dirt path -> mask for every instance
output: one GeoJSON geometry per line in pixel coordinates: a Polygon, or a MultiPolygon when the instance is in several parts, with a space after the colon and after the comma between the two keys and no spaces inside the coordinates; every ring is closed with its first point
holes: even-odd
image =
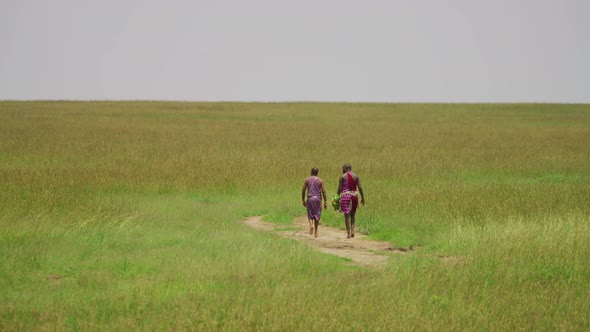
{"type": "Polygon", "coordinates": [[[364,235],[356,233],[355,238],[346,239],[346,230],[341,230],[337,228],[320,225],[317,239],[309,235],[309,225],[306,216],[295,218],[292,225],[279,225],[262,221],[262,217],[257,216],[247,218],[241,221],[247,225],[253,228],[266,231],[274,231],[283,236],[301,241],[322,252],[350,259],[355,264],[367,267],[375,267],[385,262],[391,253],[404,253],[413,248],[396,248],[390,243],[371,240],[367,239],[364,235]]]}

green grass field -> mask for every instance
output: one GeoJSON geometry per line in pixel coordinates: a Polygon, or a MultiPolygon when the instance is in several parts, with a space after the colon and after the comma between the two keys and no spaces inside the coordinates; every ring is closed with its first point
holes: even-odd
{"type": "MultiPolygon", "coordinates": [[[[590,329],[590,105],[506,104],[181,103],[163,102],[4,102],[0,105],[0,330],[262,330],[395,331],[416,330],[555,330],[586,331],[590,329]],[[264,215],[266,220],[284,224],[305,212],[300,202],[300,188],[311,167],[317,166],[331,196],[335,193],[342,164],[349,161],[362,180],[368,204],[358,211],[357,224],[363,234],[398,245],[418,247],[408,254],[392,254],[384,268],[370,269],[352,266],[340,258],[316,252],[298,242],[248,228],[238,221],[245,216],[264,215]]],[[[324,224],[343,227],[342,216],[330,209],[324,213],[324,224]]]]}

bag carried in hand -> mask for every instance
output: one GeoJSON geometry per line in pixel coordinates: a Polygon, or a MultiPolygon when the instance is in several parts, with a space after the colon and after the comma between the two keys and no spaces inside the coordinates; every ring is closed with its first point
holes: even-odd
{"type": "Polygon", "coordinates": [[[331,197],[331,203],[335,210],[339,210],[340,206],[339,202],[340,198],[341,197],[337,194],[331,197]]]}

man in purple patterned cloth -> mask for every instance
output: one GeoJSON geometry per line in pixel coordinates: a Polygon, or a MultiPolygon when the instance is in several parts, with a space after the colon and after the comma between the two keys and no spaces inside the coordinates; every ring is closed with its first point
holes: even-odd
{"type": "Polygon", "coordinates": [[[323,180],[322,180],[317,176],[319,172],[318,168],[315,167],[311,169],[311,176],[305,180],[302,190],[302,198],[303,206],[307,208],[307,211],[310,228],[309,233],[317,238],[318,236],[317,231],[321,217],[322,207],[322,194],[324,201],[324,209],[327,209],[327,198],[323,180]],[[305,199],[306,190],[307,192],[307,202],[305,199]]]}
{"type": "Polygon", "coordinates": [[[365,206],[364,194],[359,177],[351,171],[353,169],[349,163],[343,165],[343,173],[339,179],[339,185],[337,193],[340,195],[340,212],[344,213],[345,217],[345,224],[347,231],[347,238],[355,237],[355,216],[358,205],[357,188],[361,196],[361,204],[365,206]]]}

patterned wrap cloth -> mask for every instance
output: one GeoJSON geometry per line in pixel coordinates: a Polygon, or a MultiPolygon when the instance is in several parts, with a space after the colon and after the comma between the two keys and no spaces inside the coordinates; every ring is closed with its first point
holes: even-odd
{"type": "Polygon", "coordinates": [[[347,214],[355,213],[357,209],[358,205],[358,199],[356,189],[356,183],[350,172],[347,172],[345,180],[342,187],[342,192],[340,195],[340,212],[347,214]]]}
{"type": "Polygon", "coordinates": [[[307,179],[308,186],[307,187],[307,208],[308,220],[315,220],[319,221],[321,218],[322,208],[321,189],[319,183],[319,177],[312,176],[307,179]]]}

